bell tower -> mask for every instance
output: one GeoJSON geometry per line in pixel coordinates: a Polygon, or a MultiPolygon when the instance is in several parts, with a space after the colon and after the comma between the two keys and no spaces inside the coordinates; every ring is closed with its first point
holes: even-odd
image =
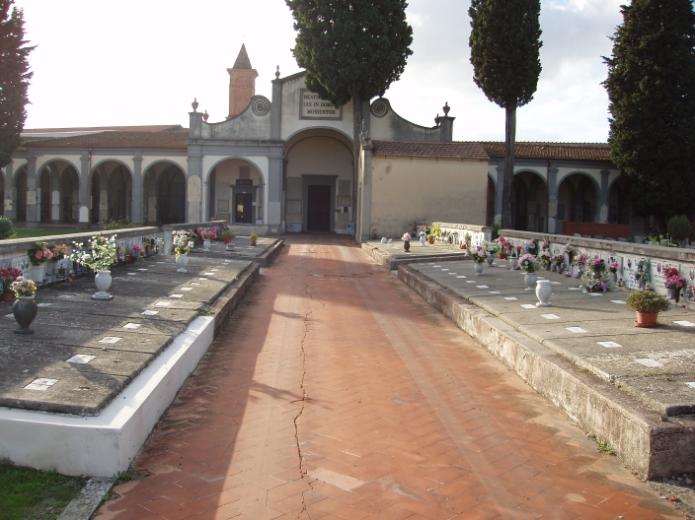
{"type": "Polygon", "coordinates": [[[226,119],[230,119],[240,114],[247,107],[255,93],[255,81],[258,74],[256,70],[252,68],[246,49],[243,43],[232,69],[227,69],[230,76],[229,91],[229,114],[226,119]]]}

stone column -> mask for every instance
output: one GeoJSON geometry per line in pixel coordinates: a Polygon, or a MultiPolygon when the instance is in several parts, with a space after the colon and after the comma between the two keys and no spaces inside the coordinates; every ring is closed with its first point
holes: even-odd
{"type": "Polygon", "coordinates": [[[193,151],[189,148],[187,186],[187,199],[186,218],[187,222],[199,222],[207,220],[206,210],[207,206],[206,201],[207,191],[207,187],[202,181],[202,154],[200,150],[193,151]]]}
{"type": "Polygon", "coordinates": [[[79,209],[78,220],[80,224],[88,224],[90,219],[91,195],[91,154],[85,152],[81,157],[79,177],[79,182],[78,201],[79,209]]]}
{"type": "Polygon", "coordinates": [[[26,205],[26,223],[37,223],[39,220],[39,215],[37,187],[36,156],[31,155],[28,159],[27,168],[27,182],[26,205]]]}
{"type": "Polygon", "coordinates": [[[142,224],[143,222],[143,187],[142,164],[143,158],[141,155],[133,156],[133,163],[134,165],[132,178],[131,201],[131,223],[142,224]]]}
{"type": "Polygon", "coordinates": [[[494,216],[493,223],[499,226],[503,225],[502,224],[503,204],[503,191],[502,187],[503,181],[502,176],[503,172],[499,169],[504,166],[502,163],[495,166],[495,173],[494,177],[495,181],[495,203],[494,216]]]}
{"type": "Polygon", "coordinates": [[[558,205],[558,191],[557,180],[558,168],[549,166],[547,170],[547,181],[548,203],[548,233],[561,233],[560,224],[557,219],[558,205]]]}
{"type": "Polygon", "coordinates": [[[14,174],[12,162],[10,162],[5,168],[3,179],[4,179],[4,216],[8,217],[14,220],[16,217],[16,212],[14,192],[15,192],[13,180],[14,174]]]}
{"type": "Polygon", "coordinates": [[[357,206],[359,212],[356,217],[356,223],[355,238],[359,241],[366,241],[370,239],[371,229],[372,187],[372,144],[371,140],[366,140],[362,143],[361,150],[361,167],[356,184],[361,184],[357,190],[358,199],[357,206]]]}
{"type": "Polygon", "coordinates": [[[51,193],[51,216],[50,218],[51,222],[58,222],[62,219],[60,218],[61,204],[61,193],[59,190],[53,189],[51,193]]]}
{"type": "Polygon", "coordinates": [[[272,92],[271,115],[271,140],[281,140],[282,110],[282,90],[283,84],[279,80],[279,71],[276,75],[276,80],[273,80],[272,92]]]}
{"type": "Polygon", "coordinates": [[[275,157],[271,157],[269,162],[268,183],[267,189],[268,193],[266,204],[267,220],[265,223],[274,231],[282,231],[283,218],[282,207],[283,205],[282,194],[283,161],[281,148],[275,157]]]}
{"type": "Polygon", "coordinates": [[[610,172],[607,170],[601,170],[601,178],[599,198],[599,208],[598,223],[608,223],[609,209],[608,207],[609,203],[609,178],[610,172]]]}
{"type": "Polygon", "coordinates": [[[108,216],[109,202],[108,179],[109,175],[103,175],[103,170],[100,174],[99,191],[99,209],[98,213],[99,219],[99,223],[104,223],[108,221],[109,215],[108,216]]]}

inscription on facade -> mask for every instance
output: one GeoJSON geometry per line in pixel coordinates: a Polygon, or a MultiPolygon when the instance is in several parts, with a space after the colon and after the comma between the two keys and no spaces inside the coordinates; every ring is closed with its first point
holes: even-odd
{"type": "Polygon", "coordinates": [[[305,89],[301,89],[300,100],[300,119],[325,120],[338,120],[342,119],[342,107],[336,108],[332,102],[322,99],[318,94],[305,89]]]}

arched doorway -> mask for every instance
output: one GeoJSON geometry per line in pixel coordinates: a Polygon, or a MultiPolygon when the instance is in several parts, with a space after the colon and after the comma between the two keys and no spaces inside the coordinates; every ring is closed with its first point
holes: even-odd
{"type": "Polygon", "coordinates": [[[95,223],[118,222],[129,223],[131,218],[131,207],[132,175],[126,166],[118,162],[109,160],[102,163],[95,167],[92,174],[92,202],[91,221],[95,223]]]}
{"type": "Polygon", "coordinates": [[[344,135],[334,130],[322,129],[314,129],[301,132],[288,140],[285,149],[286,166],[284,183],[286,188],[286,198],[285,202],[287,229],[294,232],[309,231],[344,233],[351,234],[354,230],[354,193],[355,187],[352,144],[351,140],[344,135]]]}
{"type": "Polygon", "coordinates": [[[157,225],[175,223],[181,223],[186,221],[186,180],[185,173],[176,165],[166,162],[159,162],[149,166],[144,175],[144,208],[145,222],[157,225]]]}
{"type": "Polygon", "coordinates": [[[596,185],[592,178],[585,174],[579,173],[568,175],[561,183],[558,190],[558,220],[562,221],[579,222],[596,222],[598,192],[596,185]]]}
{"type": "Polygon", "coordinates": [[[50,222],[71,223],[77,222],[78,218],[79,175],[75,167],[69,162],[62,160],[54,160],[45,164],[38,173],[39,218],[41,222],[50,223],[50,222]]]}
{"type": "Polygon", "coordinates": [[[263,177],[259,169],[253,164],[245,160],[229,158],[218,163],[210,172],[207,180],[208,190],[208,213],[207,217],[211,220],[221,219],[234,224],[259,224],[264,222],[264,191],[265,185],[263,177]]]}
{"type": "Polygon", "coordinates": [[[19,168],[15,174],[14,184],[15,194],[14,193],[16,212],[16,221],[21,222],[26,222],[27,206],[27,169],[25,165],[19,168]]]}
{"type": "Polygon", "coordinates": [[[618,179],[614,181],[610,187],[609,194],[609,201],[608,222],[614,224],[631,224],[632,209],[630,188],[630,184],[628,179],[625,175],[621,175],[618,179]]]}
{"type": "Polygon", "coordinates": [[[541,232],[547,232],[547,210],[548,200],[547,187],[545,181],[536,173],[527,171],[515,174],[512,183],[512,223],[514,229],[541,232]]]}

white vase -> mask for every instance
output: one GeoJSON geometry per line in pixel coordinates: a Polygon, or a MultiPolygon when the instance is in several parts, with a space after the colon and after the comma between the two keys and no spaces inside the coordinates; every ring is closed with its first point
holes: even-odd
{"type": "Polygon", "coordinates": [[[526,290],[530,290],[534,288],[536,284],[537,280],[537,276],[535,272],[533,273],[525,273],[524,276],[524,280],[527,286],[526,290]]]}
{"type": "Polygon", "coordinates": [[[47,264],[43,263],[38,265],[32,265],[31,269],[30,269],[28,278],[29,278],[36,283],[39,284],[43,283],[46,275],[46,265],[47,264]]]}
{"type": "Polygon", "coordinates": [[[100,270],[95,275],[95,283],[97,290],[92,296],[92,299],[99,300],[111,300],[114,296],[107,292],[112,283],[112,278],[111,274],[109,270],[100,270]]]}
{"type": "Polygon", "coordinates": [[[426,237],[423,235],[422,234],[419,238],[419,243],[420,241],[421,246],[425,246],[426,244],[426,237]]]}
{"type": "Polygon", "coordinates": [[[484,269],[484,263],[480,262],[474,262],[474,271],[476,275],[480,275],[483,273],[484,269]]]}
{"type": "Polygon", "coordinates": [[[536,305],[539,307],[546,307],[552,305],[550,301],[553,291],[551,282],[548,280],[537,280],[536,285],[535,292],[537,297],[539,301],[536,305]]]}
{"type": "Polygon", "coordinates": [[[189,271],[186,269],[189,259],[187,255],[188,254],[181,254],[176,256],[177,272],[182,273],[186,273],[189,271]]]}
{"type": "Polygon", "coordinates": [[[203,247],[204,251],[209,252],[211,247],[211,241],[207,239],[206,238],[203,242],[203,247]]]}

